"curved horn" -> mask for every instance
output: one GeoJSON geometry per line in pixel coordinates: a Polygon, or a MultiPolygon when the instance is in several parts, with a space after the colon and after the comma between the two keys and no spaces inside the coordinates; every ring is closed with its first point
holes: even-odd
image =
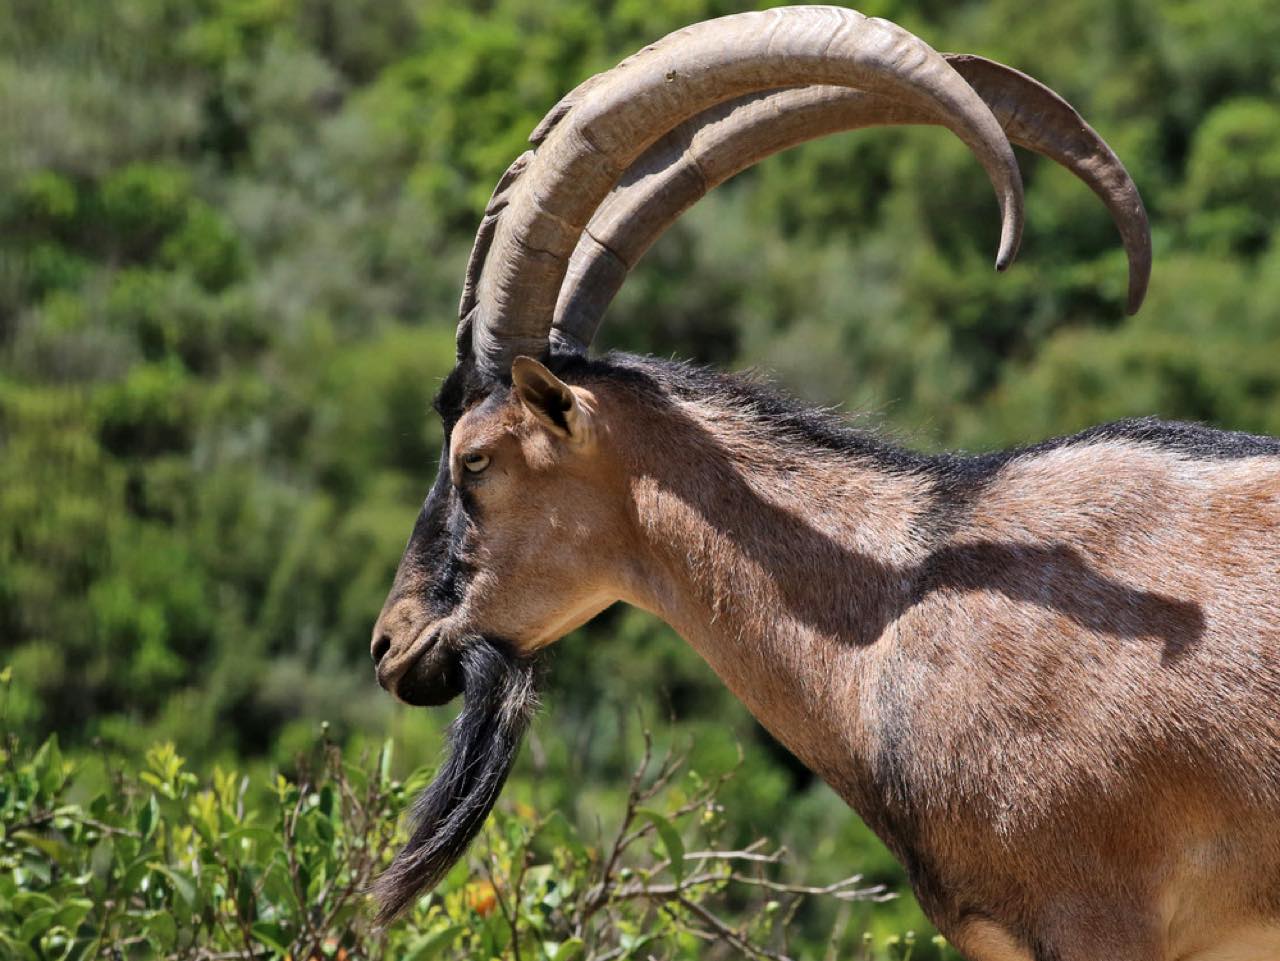
{"type": "Polygon", "coordinates": [[[980,56],[963,54],[945,54],[946,59],[971,85],[995,113],[1012,142],[1050,158],[1073,173],[1101,199],[1113,218],[1127,255],[1129,270],[1127,313],[1135,314],[1144,300],[1150,276],[1152,258],[1150,226],[1138,189],[1120,160],[1103,139],[1066,100],[1035,79],[1015,69],[980,56]]]}
{"type": "Polygon", "coordinates": [[[1016,253],[1022,222],[1022,183],[1007,137],[981,98],[931,47],[896,25],[836,7],[793,7],[729,16],[679,30],[578,89],[576,102],[562,102],[534,134],[543,140],[523,169],[503,190],[482,242],[478,237],[474,291],[464,298],[461,336],[469,327],[471,349],[481,371],[503,376],[518,353],[538,354],[546,349],[557,297],[568,262],[591,215],[633,161],[670,128],[721,102],[781,86],[819,84],[865,88],[934,115],[968,145],[985,167],[998,195],[1003,217],[997,268],[1004,269],[1016,253]]]}
{"type": "MultiPolygon", "coordinates": [[[[712,108],[673,129],[638,159],[593,216],[573,255],[558,300],[551,340],[554,352],[585,352],[606,310],[631,269],[657,238],[689,207],[717,185],[775,153],[821,136],[870,126],[939,123],[938,115],[877,94],[831,86],[810,86],[750,95],[712,108]]],[[[1081,179],[1105,202],[1121,235],[1129,260],[1128,312],[1135,313],[1145,296],[1151,265],[1150,227],[1136,186],[1115,154],[1067,102],[1037,80],[1004,65],[973,55],[945,54],[946,59],[982,96],[1013,143],[1051,158],[1081,179]]]]}

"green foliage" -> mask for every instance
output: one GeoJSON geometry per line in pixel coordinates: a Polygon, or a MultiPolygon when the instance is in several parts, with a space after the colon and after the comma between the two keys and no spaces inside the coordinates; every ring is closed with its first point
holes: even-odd
{"type": "Polygon", "coordinates": [[[195,201],[187,206],[180,226],[167,237],[160,250],[160,261],[173,269],[186,268],[203,286],[212,290],[222,289],[235,281],[240,275],[242,268],[237,238],[232,227],[216,210],[206,203],[195,201]]]}
{"type": "Polygon", "coordinates": [[[104,179],[98,191],[98,207],[102,228],[114,236],[127,238],[139,246],[174,229],[181,220],[190,197],[191,185],[188,172],[178,167],[135,163],[114,172],[104,179]]]}
{"type": "MultiPolygon", "coordinates": [[[[153,787],[108,785],[88,758],[138,757],[156,741],[173,740],[199,770],[243,768],[259,826],[284,823],[269,771],[290,767],[323,715],[352,758],[389,729],[415,766],[434,759],[445,716],[391,706],[367,667],[368,633],[437,462],[441,435],[429,401],[451,364],[458,287],[478,213],[534,123],[566,90],[644,44],[687,23],[745,8],[722,0],[505,0],[465,5],[402,0],[16,0],[0,5],[0,504],[0,663],[12,670],[2,696],[5,722],[31,744],[55,732],[80,768],[67,805],[101,792],[130,832],[153,787]]],[[[696,207],[646,257],[611,310],[602,343],[734,366],[760,365],[808,400],[864,411],[917,446],[982,448],[1028,442],[1114,417],[1153,413],[1280,435],[1280,148],[1274,0],[1242,0],[1227,15],[1206,0],[1085,1],[1036,9],[1011,0],[927,3],[874,0],[863,12],[896,19],[940,48],[978,51],[1032,72],[1068,97],[1124,158],[1153,217],[1156,261],[1149,302],[1137,318],[1122,317],[1126,264],[1106,214],[1086,187],[1049,163],[1025,155],[1028,221],[1021,259],[1005,276],[989,270],[997,213],[980,166],[943,130],[862,131],[804,146],[737,178],[696,207]]],[[[638,611],[611,611],[555,649],[539,736],[507,792],[542,816],[558,810],[575,836],[626,805],[637,701],[691,747],[694,768],[721,771],[744,745],[743,775],[718,789],[722,841],[739,846],[780,831],[805,876],[824,886],[849,869],[901,891],[902,871],[845,806],[769,739],[682,641],[638,611]]],[[[906,898],[856,911],[845,949],[918,930],[917,957],[932,950],[919,910],[906,898]]],[[[217,781],[204,775],[182,802],[158,793],[160,819],[147,845],[172,844],[157,862],[182,872],[171,837],[191,823],[190,805],[217,781]]],[[[840,911],[823,901],[793,918],[798,955],[820,958],[840,911]]],[[[101,906],[82,914],[72,886],[55,895],[67,951],[101,906]]],[[[162,870],[137,908],[163,919],[183,902],[162,870]]],[[[412,922],[420,956],[458,949],[463,937],[412,922]]],[[[649,813],[638,815],[659,860],[676,849],[649,813]]],[[[39,838],[56,847],[78,830],[71,822],[39,838]]],[[[38,884],[64,885],[85,872],[71,869],[38,884]]],[[[51,905],[25,893],[22,917],[51,905]]],[[[460,900],[469,881],[459,871],[448,890],[460,900]]],[[[105,859],[122,835],[97,841],[105,859]]]]}
{"type": "Polygon", "coordinates": [[[78,201],[75,187],[68,179],[52,171],[42,170],[30,174],[21,181],[14,192],[12,203],[13,211],[11,216],[25,219],[29,222],[47,226],[70,221],[77,211],[78,201]]]}
{"type": "Polygon", "coordinates": [[[1193,212],[1192,236],[1208,249],[1225,254],[1235,248],[1256,249],[1264,245],[1271,231],[1274,211],[1280,210],[1280,108],[1273,101],[1244,97],[1226,102],[1212,111],[1196,133],[1189,164],[1186,207],[1193,212]]]}
{"type": "MultiPolygon", "coordinates": [[[[207,781],[192,773],[170,743],[153,746],[138,771],[107,769],[107,788],[87,802],[74,800],[79,772],[52,736],[32,755],[11,737],[0,758],[0,946],[13,961],[60,961],[122,957],[364,958],[465,959],[511,954],[540,961],[652,957],[696,960],[709,942],[747,958],[776,959],[787,944],[787,923],[816,895],[848,905],[884,899],[883,890],[852,877],[816,890],[777,877],[783,853],[767,851],[763,839],[740,851],[719,847],[720,813],[715,794],[724,779],[707,782],[668,758],[651,769],[648,756],[633,778],[624,816],[605,845],[589,845],[561,814],[541,815],[522,804],[494,815],[468,865],[414,903],[403,921],[385,930],[371,924],[369,886],[405,837],[395,829],[398,815],[430,774],[419,770],[403,781],[392,778],[391,741],[384,743],[375,766],[367,754],[352,762],[328,741],[317,746],[293,778],[278,774],[258,781],[217,766],[207,781]],[[731,905],[740,921],[721,915],[731,905]],[[687,851],[682,834],[697,846],[687,851]]],[[[906,958],[898,939],[885,940],[875,958],[906,958]]]]}
{"type": "Polygon", "coordinates": [[[240,774],[217,768],[205,783],[189,771],[170,743],[150,749],[140,772],[110,771],[107,788],[85,804],[73,800],[75,766],[62,757],[54,737],[32,756],[24,756],[16,741],[10,741],[0,784],[0,855],[7,873],[0,885],[0,939],[6,958],[39,960],[103,957],[198,957],[209,951],[243,952],[245,957],[323,956],[375,956],[390,945],[359,914],[365,900],[363,889],[385,860],[398,812],[406,800],[406,785],[368,776],[361,765],[345,763],[332,749],[320,755],[316,774],[254,786],[240,774]]]}

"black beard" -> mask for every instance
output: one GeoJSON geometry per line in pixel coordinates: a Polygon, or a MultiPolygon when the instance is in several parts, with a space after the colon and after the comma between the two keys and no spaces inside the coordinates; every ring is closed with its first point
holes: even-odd
{"type": "Polygon", "coordinates": [[[415,803],[412,814],[415,825],[410,839],[373,886],[380,904],[376,922],[385,925],[400,915],[418,894],[435,886],[461,857],[480,830],[493,807],[511,769],[536,706],[534,659],[520,657],[503,644],[475,637],[464,642],[459,653],[464,699],[463,709],[448,730],[449,755],[430,784],[415,803]]]}

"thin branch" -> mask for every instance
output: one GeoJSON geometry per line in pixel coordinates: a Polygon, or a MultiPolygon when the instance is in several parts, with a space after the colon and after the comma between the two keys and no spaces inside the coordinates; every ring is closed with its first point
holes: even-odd
{"type": "Polygon", "coordinates": [[[793,961],[788,956],[757,946],[702,905],[679,896],[676,901],[687,910],[694,914],[720,936],[724,940],[750,957],[768,959],[768,961],[793,961]]]}
{"type": "Polygon", "coordinates": [[[831,896],[843,901],[861,901],[884,902],[896,899],[898,895],[882,885],[874,885],[870,887],[850,890],[851,886],[862,882],[862,875],[855,875],[829,885],[818,887],[776,882],[760,877],[754,877],[732,874],[729,880],[782,893],[810,896],[831,896]]]}
{"type": "Polygon", "coordinates": [[[90,827],[106,835],[119,836],[140,839],[142,834],[134,830],[110,825],[77,812],[65,812],[61,814],[51,810],[36,812],[29,818],[8,827],[8,833],[13,834],[23,830],[41,829],[56,818],[61,816],[85,826],[90,827]]]}
{"type": "Polygon", "coordinates": [[[737,860],[774,864],[780,863],[786,855],[786,848],[781,848],[769,854],[760,854],[757,849],[766,843],[766,839],[761,838],[741,850],[720,851],[714,850],[685,852],[685,860],[703,860],[714,859],[726,861],[737,860]]]}

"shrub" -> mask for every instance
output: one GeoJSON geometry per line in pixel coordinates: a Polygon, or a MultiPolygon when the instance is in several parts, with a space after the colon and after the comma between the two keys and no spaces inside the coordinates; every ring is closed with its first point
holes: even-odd
{"type": "MultiPolygon", "coordinates": [[[[151,748],[139,773],[108,771],[107,788],[87,803],[76,801],[83,771],[63,757],[54,737],[30,755],[11,734],[0,757],[0,954],[23,961],[66,961],[98,957],[345,959],[395,957],[414,960],[507,957],[553,961],[589,958],[697,958],[718,945],[717,954],[775,960],[787,957],[787,924],[808,897],[825,896],[847,903],[892,897],[855,876],[819,889],[789,884],[776,878],[782,851],[770,851],[763,839],[740,850],[719,849],[717,792],[726,778],[706,781],[669,756],[654,763],[647,752],[632,781],[617,829],[599,844],[588,844],[560,813],[542,816],[520,803],[495,813],[473,854],[434,891],[423,895],[402,920],[386,928],[373,926],[367,889],[402,838],[395,827],[398,814],[430,775],[420,770],[403,782],[392,778],[390,741],[375,758],[346,759],[335,745],[324,739],[291,779],[277,774],[270,782],[217,768],[209,779],[195,776],[169,743],[151,748]]],[[[909,958],[912,938],[897,938],[878,957],[909,958]]]]}
{"type": "Polygon", "coordinates": [[[69,180],[52,170],[39,170],[28,175],[19,185],[11,202],[21,216],[31,222],[44,225],[69,221],[76,215],[78,202],[75,185],[69,180]]]}
{"type": "Polygon", "coordinates": [[[114,454],[121,456],[154,456],[165,452],[182,450],[189,447],[192,415],[191,393],[189,379],[179,364],[171,362],[135,365],[123,383],[104,388],[98,400],[99,432],[103,445],[114,454]]]}
{"type": "Polygon", "coordinates": [[[122,233],[154,231],[161,232],[172,228],[180,222],[191,191],[189,173],[176,167],[135,163],[122,168],[109,176],[102,185],[99,196],[100,212],[111,228],[122,233]]]}

